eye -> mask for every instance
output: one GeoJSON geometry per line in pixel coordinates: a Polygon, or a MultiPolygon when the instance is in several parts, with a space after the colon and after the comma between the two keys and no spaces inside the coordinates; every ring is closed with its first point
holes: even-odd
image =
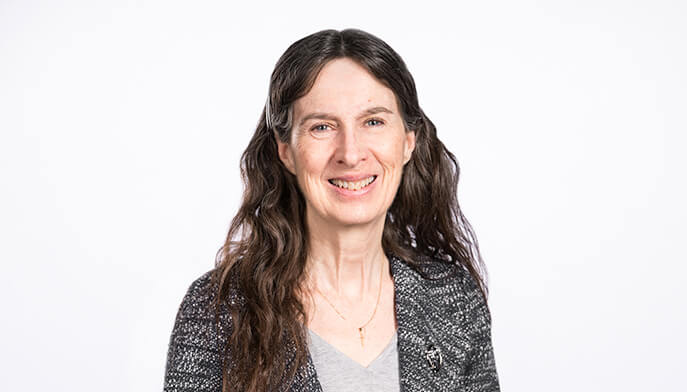
{"type": "Polygon", "coordinates": [[[312,131],[316,131],[320,132],[329,130],[330,128],[328,124],[317,124],[311,128],[312,131]]]}
{"type": "Polygon", "coordinates": [[[374,118],[366,121],[366,124],[370,126],[376,127],[377,126],[383,125],[384,123],[383,121],[379,119],[374,118]]]}

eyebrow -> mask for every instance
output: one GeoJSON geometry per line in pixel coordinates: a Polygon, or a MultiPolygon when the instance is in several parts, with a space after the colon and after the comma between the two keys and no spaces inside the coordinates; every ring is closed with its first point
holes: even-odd
{"type": "MultiPolygon", "coordinates": [[[[333,121],[337,121],[339,120],[337,116],[328,113],[320,112],[313,112],[303,117],[298,126],[303,126],[307,121],[315,119],[320,119],[333,121]]],[[[356,118],[359,119],[363,117],[380,113],[384,113],[393,114],[393,112],[387,108],[382,106],[376,106],[365,110],[356,118]]]]}

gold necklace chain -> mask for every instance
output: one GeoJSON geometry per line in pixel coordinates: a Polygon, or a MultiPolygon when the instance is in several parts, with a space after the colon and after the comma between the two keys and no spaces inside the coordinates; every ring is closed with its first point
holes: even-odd
{"type": "MultiPolygon", "coordinates": [[[[364,347],[364,328],[371,322],[375,315],[380,301],[383,278],[384,269],[382,266],[380,274],[380,278],[379,289],[376,304],[372,314],[368,321],[360,327],[358,329],[361,341],[361,347],[364,347]]],[[[336,308],[328,298],[315,286],[315,289],[345,322],[347,320],[336,308]]]]}

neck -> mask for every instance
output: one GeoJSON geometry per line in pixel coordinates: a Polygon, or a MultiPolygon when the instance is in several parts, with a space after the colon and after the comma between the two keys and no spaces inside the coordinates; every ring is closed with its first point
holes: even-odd
{"type": "Polygon", "coordinates": [[[382,237],[384,225],[384,217],[375,221],[362,225],[350,225],[335,227],[329,222],[325,222],[306,214],[309,231],[309,257],[306,269],[310,280],[310,284],[315,286],[321,291],[333,294],[351,300],[363,300],[372,296],[376,298],[380,282],[380,274],[385,278],[389,274],[381,271],[388,271],[389,265],[382,246],[382,237]]]}

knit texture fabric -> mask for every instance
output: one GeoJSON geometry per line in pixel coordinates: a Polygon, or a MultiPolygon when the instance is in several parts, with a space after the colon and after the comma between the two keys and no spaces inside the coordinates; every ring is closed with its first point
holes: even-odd
{"type": "MultiPolygon", "coordinates": [[[[395,289],[395,304],[398,327],[397,334],[400,392],[436,391],[491,392],[500,391],[491,338],[491,317],[484,298],[475,281],[463,267],[434,261],[418,262],[416,267],[429,277],[424,277],[404,261],[394,256],[389,256],[390,267],[395,289]]],[[[164,379],[164,392],[220,392],[222,383],[222,350],[231,332],[231,318],[228,308],[220,308],[220,323],[215,322],[214,302],[218,287],[212,286],[209,271],[192,283],[181,303],[171,335],[164,379]]],[[[307,364],[301,367],[291,385],[282,385],[278,391],[303,391],[322,392],[312,358],[308,352],[307,364]]],[[[228,302],[236,304],[244,300],[236,290],[230,291],[228,302]]],[[[286,350],[294,350],[292,346],[287,345],[286,350]]]]}

